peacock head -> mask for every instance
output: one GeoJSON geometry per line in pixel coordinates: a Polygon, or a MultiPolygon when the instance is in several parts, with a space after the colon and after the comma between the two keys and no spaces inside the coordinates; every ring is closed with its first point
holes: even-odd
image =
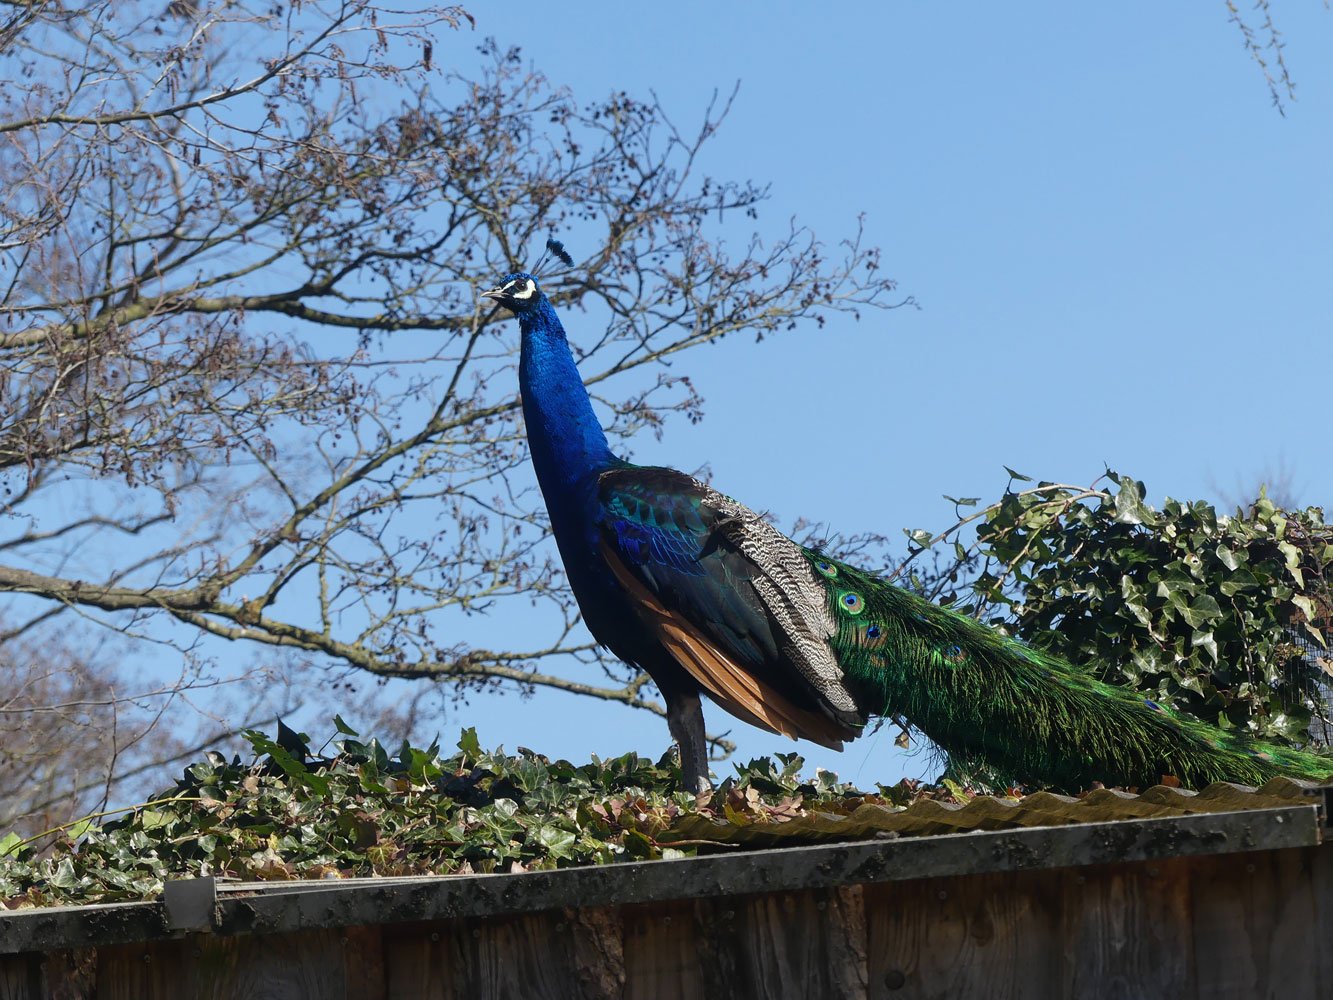
{"type": "Polygon", "coordinates": [[[536,309],[544,297],[535,279],[530,274],[519,272],[506,275],[496,287],[481,293],[481,297],[493,300],[518,316],[536,309]]]}
{"type": "MultiPolygon", "coordinates": [[[[505,276],[496,287],[481,293],[482,297],[490,299],[507,308],[519,317],[536,312],[545,300],[532,273],[516,272],[505,276]]],[[[568,268],[574,265],[573,259],[559,240],[548,238],[542,255],[531,271],[540,274],[543,264],[552,255],[568,268]]]]}

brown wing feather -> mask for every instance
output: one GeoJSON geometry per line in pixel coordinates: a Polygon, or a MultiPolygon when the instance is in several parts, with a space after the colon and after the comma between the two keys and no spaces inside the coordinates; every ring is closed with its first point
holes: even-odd
{"type": "Polygon", "coordinates": [[[604,541],[601,547],[602,555],[620,583],[633,597],[643,619],[672,657],[703,686],[712,699],[733,715],[755,726],[796,739],[803,738],[836,750],[843,749],[842,739],[850,737],[844,725],[820,711],[798,707],[782,694],[732,660],[687,620],[669,610],[629,571],[613,548],[604,541]]]}

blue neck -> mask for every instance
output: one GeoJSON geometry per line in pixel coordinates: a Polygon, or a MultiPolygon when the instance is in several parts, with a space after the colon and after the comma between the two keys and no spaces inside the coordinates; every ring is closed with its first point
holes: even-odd
{"type": "Polygon", "coordinates": [[[533,463],[551,515],[558,520],[562,501],[586,501],[599,473],[621,462],[610,452],[608,443],[571,355],[564,330],[552,306],[543,295],[537,307],[519,315],[522,337],[519,373],[522,403],[533,463]]]}

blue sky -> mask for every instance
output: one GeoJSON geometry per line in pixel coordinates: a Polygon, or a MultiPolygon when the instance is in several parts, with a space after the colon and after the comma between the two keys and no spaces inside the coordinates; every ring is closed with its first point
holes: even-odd
{"type": "MultiPolygon", "coordinates": [[[[587,101],[615,90],[658,95],[680,125],[696,123],[712,93],[740,82],[739,96],[703,167],[714,176],[772,182],[772,197],[757,225],[779,233],[793,215],[831,243],[853,232],[860,213],[887,269],[922,308],[877,314],[757,345],[742,339],[694,355],[687,370],[708,400],[703,424],[669,424],[663,439],[639,442],[635,460],[692,469],[709,462],[714,485],[787,523],[804,514],[843,532],[947,526],[953,509],[940,495],[995,497],[1004,486],[1003,464],[1042,479],[1087,484],[1107,465],[1146,481],[1149,498],[1221,498],[1284,464],[1302,503],[1324,504],[1333,493],[1327,438],[1333,238],[1333,14],[1314,4],[1273,3],[1298,91],[1282,118],[1220,1],[1185,5],[989,4],[732,5],[688,3],[658,5],[506,3],[499,14],[477,7],[477,34],[520,47],[537,68],[587,101]]],[[[442,729],[475,723],[485,744],[523,745],[576,760],[635,748],[656,756],[667,744],[665,725],[646,716],[565,696],[479,698],[454,710],[442,729]]],[[[886,732],[838,754],[801,744],[808,761],[864,783],[930,772],[928,761],[903,757],[886,732]]],[[[730,729],[743,757],[792,749],[789,741],[750,729],[707,706],[710,729],[730,729]]],[[[438,58],[466,71],[475,64],[468,32],[441,41],[438,58]]]]}

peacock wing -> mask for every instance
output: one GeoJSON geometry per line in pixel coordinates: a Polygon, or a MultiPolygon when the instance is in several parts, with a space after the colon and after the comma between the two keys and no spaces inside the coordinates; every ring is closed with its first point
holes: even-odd
{"type": "Polygon", "coordinates": [[[756,513],[681,472],[660,468],[630,467],[603,472],[598,482],[600,554],[631,598],[644,625],[667,652],[722,706],[738,717],[766,729],[840,749],[842,740],[856,738],[867,719],[843,683],[843,675],[829,643],[837,627],[828,609],[828,596],[801,549],[756,513]]]}

